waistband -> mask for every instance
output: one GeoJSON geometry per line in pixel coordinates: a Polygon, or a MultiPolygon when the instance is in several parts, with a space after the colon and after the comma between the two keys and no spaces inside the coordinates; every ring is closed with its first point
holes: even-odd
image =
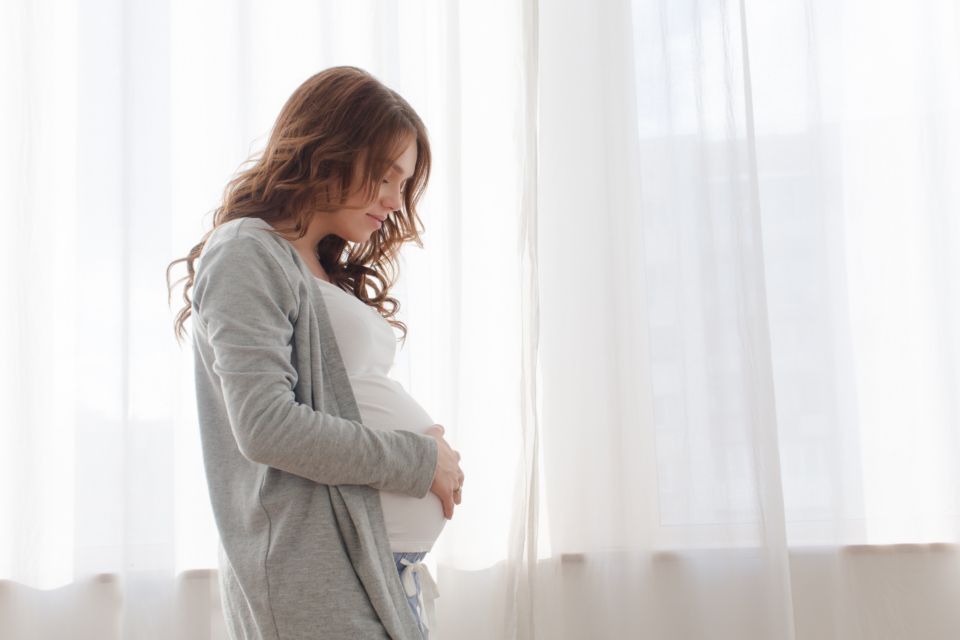
{"type": "MultiPolygon", "coordinates": [[[[435,605],[434,600],[439,597],[439,591],[436,584],[425,563],[421,562],[413,562],[405,556],[413,554],[395,553],[394,556],[400,564],[404,565],[404,569],[400,573],[400,579],[407,597],[417,596],[420,611],[425,613],[425,619],[421,620],[425,630],[429,631],[430,625],[435,619],[435,605]],[[414,575],[420,576],[420,590],[418,591],[414,575]]],[[[415,554],[422,559],[427,553],[426,552],[415,554]]]]}

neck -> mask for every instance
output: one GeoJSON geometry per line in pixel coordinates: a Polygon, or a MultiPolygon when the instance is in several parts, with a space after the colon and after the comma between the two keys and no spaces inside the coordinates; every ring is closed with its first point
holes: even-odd
{"type": "Polygon", "coordinates": [[[304,236],[297,238],[286,238],[302,258],[312,273],[317,276],[327,281],[331,280],[321,265],[316,252],[316,249],[320,241],[326,234],[320,227],[314,219],[309,226],[304,236]]]}

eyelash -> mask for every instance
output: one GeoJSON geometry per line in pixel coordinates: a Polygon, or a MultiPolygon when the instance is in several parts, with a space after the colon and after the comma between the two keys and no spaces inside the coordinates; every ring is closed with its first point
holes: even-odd
{"type": "MultiPolygon", "coordinates": [[[[404,185],[401,185],[401,192],[405,192],[406,188],[406,184],[402,184],[404,185]]],[[[389,180],[385,179],[383,180],[383,184],[389,184],[389,180]]]]}

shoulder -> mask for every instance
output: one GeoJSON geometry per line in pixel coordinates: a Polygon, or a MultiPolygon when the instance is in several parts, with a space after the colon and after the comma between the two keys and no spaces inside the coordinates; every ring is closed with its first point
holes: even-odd
{"type": "Polygon", "coordinates": [[[217,226],[207,239],[199,257],[196,269],[196,285],[200,286],[202,281],[216,282],[217,286],[248,287],[255,285],[261,289],[263,295],[269,297],[293,293],[299,270],[290,254],[294,251],[291,245],[271,232],[268,224],[258,218],[242,218],[229,221],[217,226]]]}
{"type": "Polygon", "coordinates": [[[294,257],[295,250],[291,244],[275,234],[269,224],[259,218],[240,218],[225,222],[215,228],[208,237],[199,257],[198,272],[206,262],[211,263],[227,258],[231,263],[249,261],[258,267],[281,271],[291,282],[297,279],[297,275],[300,270],[294,257]]]}
{"type": "Polygon", "coordinates": [[[277,243],[284,241],[271,234],[269,225],[259,218],[238,218],[223,223],[215,228],[208,238],[201,253],[201,258],[208,252],[223,245],[229,245],[231,251],[252,251],[257,249],[269,253],[282,253],[282,246],[277,243]]]}

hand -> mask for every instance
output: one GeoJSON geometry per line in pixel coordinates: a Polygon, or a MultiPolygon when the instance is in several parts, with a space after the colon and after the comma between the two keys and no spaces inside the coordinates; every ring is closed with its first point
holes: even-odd
{"type": "Polygon", "coordinates": [[[452,519],[454,506],[461,504],[461,492],[454,490],[462,486],[464,475],[459,464],[461,457],[459,453],[451,448],[443,437],[444,429],[442,425],[437,424],[428,428],[424,433],[436,439],[438,444],[437,464],[431,490],[441,501],[443,505],[444,516],[448,519],[452,519]]]}

